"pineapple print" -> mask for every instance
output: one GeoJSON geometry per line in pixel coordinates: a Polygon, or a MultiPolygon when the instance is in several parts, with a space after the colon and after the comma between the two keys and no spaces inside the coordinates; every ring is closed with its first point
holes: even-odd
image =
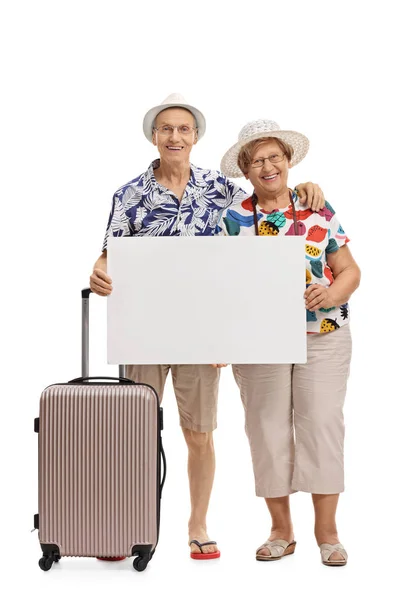
{"type": "Polygon", "coordinates": [[[259,235],[267,236],[273,236],[278,235],[279,231],[279,227],[274,223],[269,221],[263,221],[259,226],[259,235]]]}
{"type": "Polygon", "coordinates": [[[326,318],[321,322],[320,329],[320,333],[326,333],[331,332],[341,327],[337,324],[336,320],[328,319],[330,318],[326,318]]]}

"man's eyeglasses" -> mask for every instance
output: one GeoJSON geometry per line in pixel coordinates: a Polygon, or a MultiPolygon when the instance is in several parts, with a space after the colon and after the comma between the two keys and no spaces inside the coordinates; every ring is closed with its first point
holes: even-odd
{"type": "Polygon", "coordinates": [[[195,127],[191,127],[186,125],[176,126],[165,125],[157,128],[156,127],[152,128],[159,133],[159,135],[163,136],[167,136],[172,135],[175,129],[177,130],[179,134],[183,136],[187,136],[191,134],[192,132],[197,130],[197,128],[195,127]]]}
{"type": "Polygon", "coordinates": [[[280,154],[275,153],[265,158],[259,158],[252,162],[251,165],[252,168],[259,168],[263,167],[266,160],[268,160],[270,163],[275,164],[280,162],[284,159],[285,155],[284,153],[280,154]]]}

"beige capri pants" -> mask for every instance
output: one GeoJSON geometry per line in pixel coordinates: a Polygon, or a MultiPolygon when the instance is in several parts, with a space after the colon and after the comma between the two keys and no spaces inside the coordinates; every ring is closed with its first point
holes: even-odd
{"type": "Polygon", "coordinates": [[[343,409],[351,355],[351,328],[347,325],[329,333],[307,335],[307,364],[233,365],[233,373],[240,390],[245,413],[245,428],[249,441],[254,469],[256,495],[265,498],[283,497],[298,490],[317,494],[335,494],[344,491],[343,449],[344,441],[344,428],[343,409]]]}

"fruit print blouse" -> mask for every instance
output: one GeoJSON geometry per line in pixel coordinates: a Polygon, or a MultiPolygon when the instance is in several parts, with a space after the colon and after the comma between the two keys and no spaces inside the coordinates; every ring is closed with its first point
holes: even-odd
{"type": "MultiPolygon", "coordinates": [[[[337,250],[349,241],[337,218],[334,209],[327,201],[324,208],[317,213],[305,208],[300,204],[295,190],[292,196],[296,212],[299,235],[305,237],[306,287],[312,284],[320,284],[328,288],[333,281],[333,274],[327,263],[327,255],[337,250]]],[[[255,235],[252,202],[252,197],[233,205],[223,212],[216,231],[220,235],[255,235]]],[[[349,323],[349,308],[347,303],[340,306],[310,311],[306,309],[307,327],[307,333],[325,333],[333,331],[349,323]]],[[[267,211],[257,206],[257,210],[259,229],[259,235],[295,235],[292,205],[271,211],[267,211]]]]}

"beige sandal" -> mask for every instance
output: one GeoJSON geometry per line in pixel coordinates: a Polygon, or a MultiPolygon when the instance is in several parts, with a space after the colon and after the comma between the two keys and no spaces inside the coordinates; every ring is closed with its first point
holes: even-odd
{"type": "Polygon", "coordinates": [[[256,560],[263,561],[269,561],[278,560],[285,556],[295,553],[296,542],[294,541],[290,543],[287,541],[282,539],[278,539],[273,541],[267,541],[258,548],[256,552],[256,560]],[[269,549],[270,555],[259,554],[259,551],[264,548],[269,549]]]}
{"type": "Polygon", "coordinates": [[[348,556],[342,544],[339,543],[333,544],[324,543],[320,545],[320,548],[322,563],[327,566],[343,566],[347,564],[347,560],[348,556]],[[340,553],[344,558],[340,560],[330,560],[331,555],[336,551],[340,553]]]}

